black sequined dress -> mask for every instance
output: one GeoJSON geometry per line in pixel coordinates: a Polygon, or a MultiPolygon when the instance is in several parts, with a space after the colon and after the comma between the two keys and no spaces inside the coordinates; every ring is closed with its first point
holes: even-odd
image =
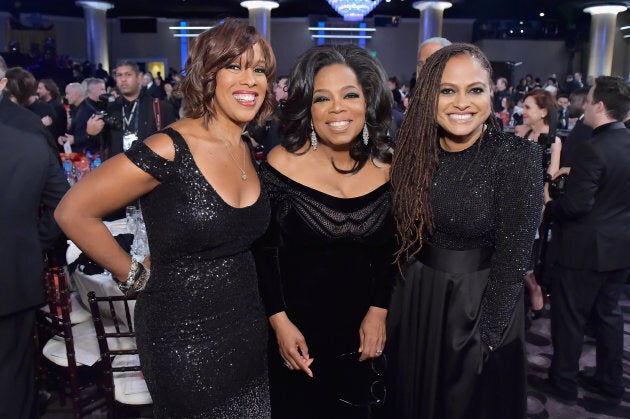
{"type": "MultiPolygon", "coordinates": [[[[268,315],[284,311],[304,336],[309,349],[309,356],[315,359],[311,367],[314,375],[312,379],[300,371],[290,371],[283,365],[274,333],[270,333],[269,365],[273,419],[342,418],[368,418],[369,404],[374,401],[370,394],[370,387],[375,377],[355,374],[354,364],[339,362],[343,354],[356,352],[359,347],[359,327],[370,306],[388,308],[397,268],[392,264],[394,245],[394,226],[391,211],[390,184],[385,184],[365,195],[353,198],[338,198],[300,184],[285,176],[267,163],[262,163],[260,176],[269,196],[272,209],[272,218],[269,230],[265,236],[254,248],[264,304],[268,315]],[[360,398],[361,406],[355,407],[339,400],[356,396],[360,398]]],[[[369,368],[369,360],[364,365],[369,368]]]]}
{"type": "Polygon", "coordinates": [[[269,418],[269,401],[266,366],[266,319],[258,291],[255,266],[249,245],[264,233],[269,221],[269,204],[264,189],[254,205],[242,208],[234,208],[224,202],[198,169],[183,137],[176,130],[166,129],[174,144],[175,158],[169,161],[157,155],[141,141],[136,141],[126,154],[131,161],[162,183],[140,200],[151,252],[151,275],[146,289],[139,294],[135,312],[135,321],[141,364],[154,404],[155,416],[162,418],[269,418]]]}
{"type": "Polygon", "coordinates": [[[434,234],[426,235],[421,253],[407,267],[404,280],[395,291],[390,311],[390,322],[392,358],[396,361],[394,412],[391,417],[408,419],[509,418],[524,418],[526,410],[526,391],[524,343],[523,275],[528,265],[532,244],[542,209],[542,171],[539,146],[524,139],[489,129],[479,141],[464,151],[452,153],[440,150],[439,165],[432,184],[431,201],[435,222],[434,234]]]}

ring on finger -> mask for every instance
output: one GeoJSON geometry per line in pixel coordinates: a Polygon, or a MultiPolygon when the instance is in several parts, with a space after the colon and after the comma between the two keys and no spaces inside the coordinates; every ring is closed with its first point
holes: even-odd
{"type": "Polygon", "coordinates": [[[379,349],[380,350],[376,350],[376,354],[379,355],[380,355],[384,352],[383,351],[379,349]]]}
{"type": "Polygon", "coordinates": [[[292,369],[291,365],[286,361],[283,362],[285,363],[283,363],[285,367],[289,368],[287,369],[292,369]]]}

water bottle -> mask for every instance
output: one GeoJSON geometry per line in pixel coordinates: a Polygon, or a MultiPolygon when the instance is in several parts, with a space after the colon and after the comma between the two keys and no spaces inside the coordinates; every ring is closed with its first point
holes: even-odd
{"type": "Polygon", "coordinates": [[[66,179],[70,185],[71,186],[73,186],[76,182],[73,171],[74,167],[72,163],[69,159],[70,158],[65,158],[63,165],[63,168],[66,179]]]}

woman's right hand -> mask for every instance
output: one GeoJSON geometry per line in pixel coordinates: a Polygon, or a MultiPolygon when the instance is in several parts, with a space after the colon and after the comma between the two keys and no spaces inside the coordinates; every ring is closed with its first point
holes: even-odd
{"type": "Polygon", "coordinates": [[[275,332],[278,343],[280,354],[288,368],[292,370],[303,370],[309,377],[313,377],[313,373],[309,367],[315,359],[309,358],[308,347],[304,337],[297,327],[291,322],[284,311],[270,316],[269,320],[271,325],[275,332]]]}

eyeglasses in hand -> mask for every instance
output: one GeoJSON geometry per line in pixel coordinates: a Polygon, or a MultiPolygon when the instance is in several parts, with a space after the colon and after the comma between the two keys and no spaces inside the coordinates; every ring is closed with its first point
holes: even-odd
{"type": "Polygon", "coordinates": [[[338,400],[343,403],[355,407],[364,407],[383,404],[386,397],[386,388],[384,379],[384,375],[387,368],[387,357],[383,355],[360,362],[359,359],[361,355],[359,352],[352,352],[337,356],[336,361],[337,373],[339,377],[337,384],[337,390],[338,400]]]}

